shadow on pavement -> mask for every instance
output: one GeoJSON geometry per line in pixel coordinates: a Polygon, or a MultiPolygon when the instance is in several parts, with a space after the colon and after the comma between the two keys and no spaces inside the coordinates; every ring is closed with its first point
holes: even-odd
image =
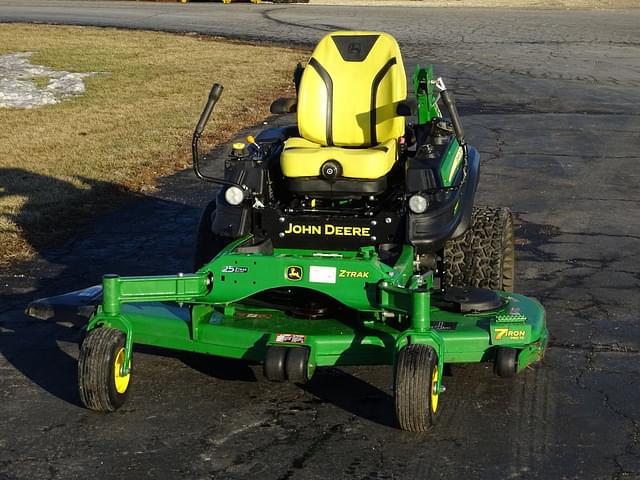
{"type": "Polygon", "coordinates": [[[317,372],[309,383],[299,386],[307,392],[317,397],[321,400],[333,404],[354,415],[382,425],[397,428],[394,412],[394,404],[392,396],[373,385],[343,370],[334,368],[327,368],[317,372]]]}
{"type": "MultiPolygon", "coordinates": [[[[212,188],[191,178],[190,172],[185,171],[161,180],[158,190],[151,198],[126,192],[113,185],[83,180],[90,189],[77,193],[78,188],[70,183],[18,169],[0,169],[0,197],[17,196],[24,198],[23,206],[8,218],[20,228],[24,237],[37,252],[37,257],[28,261],[20,261],[0,271],[3,287],[0,291],[0,354],[27,378],[48,392],[72,404],[78,405],[76,359],[62,343],[77,343],[81,332],[68,323],[34,320],[21,313],[31,300],[83,288],[100,283],[103,274],[113,272],[125,275],[140,275],[190,271],[193,237],[200,213],[200,206],[213,195],[212,188]],[[45,205],[51,192],[77,195],[81,199],[94,199],[107,190],[121,192],[114,203],[123,207],[84,224],[72,218],[56,218],[56,223],[74,222],[83,233],[64,243],[52,246],[45,235],[36,230],[33,216],[38,214],[38,206],[45,205]]],[[[78,207],[78,212],[86,210],[86,204],[78,207]]]]}

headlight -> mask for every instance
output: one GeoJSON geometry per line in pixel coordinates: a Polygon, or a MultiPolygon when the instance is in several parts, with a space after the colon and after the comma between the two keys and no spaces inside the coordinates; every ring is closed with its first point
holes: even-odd
{"type": "Polygon", "coordinates": [[[244,193],[242,189],[236,186],[231,186],[227,188],[224,195],[226,202],[231,205],[236,206],[240,204],[244,199],[244,193]]]}
{"type": "Polygon", "coordinates": [[[409,202],[409,207],[412,212],[418,214],[424,213],[427,209],[428,203],[427,199],[421,195],[417,194],[410,197],[409,202]]]}

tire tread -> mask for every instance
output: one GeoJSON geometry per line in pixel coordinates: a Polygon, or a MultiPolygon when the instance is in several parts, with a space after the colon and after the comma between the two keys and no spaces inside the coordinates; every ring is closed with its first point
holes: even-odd
{"type": "Polygon", "coordinates": [[[113,372],[113,365],[115,352],[124,345],[125,335],[117,329],[103,327],[94,329],[89,332],[81,345],[78,363],[78,383],[81,402],[88,408],[95,411],[105,413],[114,411],[121,406],[129,390],[121,394],[114,394],[111,387],[113,372]]]}
{"type": "Polygon", "coordinates": [[[515,258],[513,224],[513,216],[509,209],[500,207],[478,206],[473,209],[471,227],[461,236],[446,243],[444,252],[445,262],[445,272],[444,281],[447,286],[471,287],[486,288],[496,290],[513,291],[515,280],[514,276],[515,258]]]}
{"type": "Polygon", "coordinates": [[[430,389],[432,368],[437,362],[435,352],[430,346],[416,344],[410,344],[401,350],[398,359],[395,372],[395,402],[396,416],[401,429],[413,432],[425,432],[433,425],[434,417],[430,409],[430,389]]]}

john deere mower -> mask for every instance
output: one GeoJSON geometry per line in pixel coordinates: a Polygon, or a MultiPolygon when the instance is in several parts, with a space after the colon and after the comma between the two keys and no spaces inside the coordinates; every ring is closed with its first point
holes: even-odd
{"type": "Polygon", "coordinates": [[[275,100],[271,113],[296,113],[296,125],[267,129],[243,143],[235,143],[224,161],[224,176],[207,176],[198,142],[224,87],[214,84],[193,136],[193,164],[196,176],[221,188],[205,209],[197,233],[194,273],[143,277],[104,276],[102,301],[88,322],[78,358],[80,400],[90,409],[107,413],[121,407],[129,391],[134,343],[262,363],[264,374],[269,381],[306,383],[319,368],[354,365],[393,365],[395,410],[400,429],[423,432],[433,424],[442,406],[444,364],[494,362],[496,375],[509,378],[542,358],[548,337],[543,307],[534,300],[514,292],[514,249],[512,215],[506,208],[473,207],[480,166],[478,150],[467,144],[452,95],[441,78],[434,78],[431,67],[416,67],[413,77],[414,100],[408,100],[405,70],[397,41],[386,33],[334,32],[321,39],[305,67],[298,65],[294,77],[297,97],[275,100]]]}

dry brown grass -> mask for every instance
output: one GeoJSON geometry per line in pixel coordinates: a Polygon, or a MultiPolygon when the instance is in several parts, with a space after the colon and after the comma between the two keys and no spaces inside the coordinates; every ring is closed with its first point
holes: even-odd
{"type": "Polygon", "coordinates": [[[0,109],[0,266],[28,258],[37,250],[67,236],[91,216],[117,204],[124,194],[151,190],[157,178],[188,166],[191,133],[211,85],[215,80],[226,87],[208,128],[214,134],[207,140],[218,143],[228,140],[238,128],[256,123],[266,116],[270,101],[290,89],[293,67],[306,55],[299,51],[263,46],[252,46],[194,36],[95,28],[12,24],[0,26],[0,54],[21,51],[33,51],[32,63],[75,72],[106,72],[86,79],[86,93],[55,105],[30,110],[0,109]]]}

